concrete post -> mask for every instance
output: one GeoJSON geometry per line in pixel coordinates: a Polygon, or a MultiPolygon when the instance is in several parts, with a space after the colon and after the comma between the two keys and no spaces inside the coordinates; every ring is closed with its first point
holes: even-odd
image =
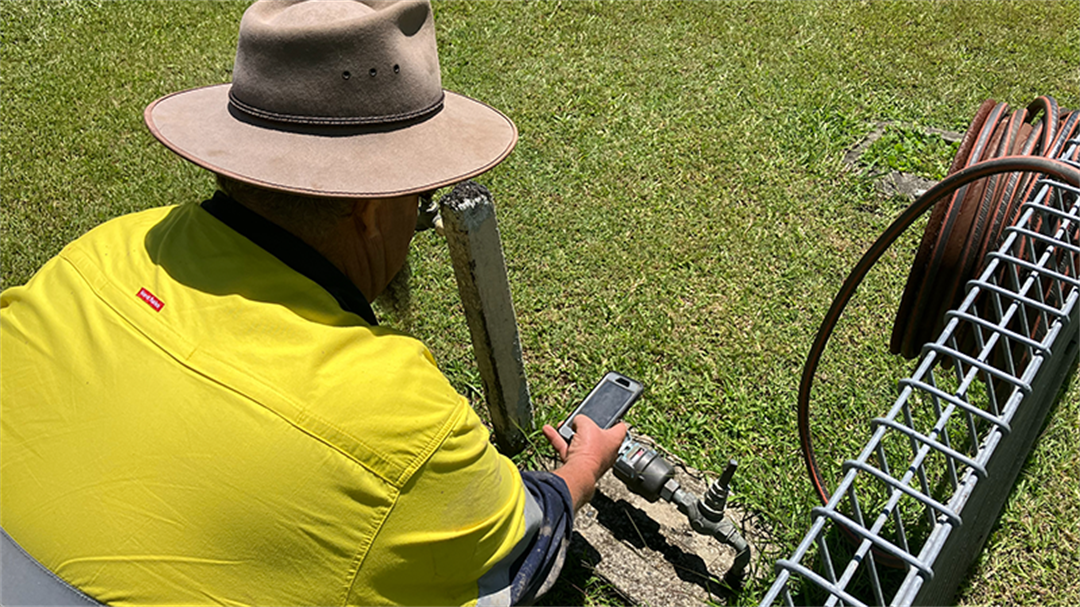
{"type": "Polygon", "coordinates": [[[439,201],[443,232],[448,244],[459,292],[469,327],[488,407],[495,430],[496,443],[500,451],[507,455],[517,454],[527,446],[526,434],[534,428],[533,412],[522,357],[516,318],[511,300],[507,273],[491,195],[487,189],[470,180],[458,185],[439,201]]]}

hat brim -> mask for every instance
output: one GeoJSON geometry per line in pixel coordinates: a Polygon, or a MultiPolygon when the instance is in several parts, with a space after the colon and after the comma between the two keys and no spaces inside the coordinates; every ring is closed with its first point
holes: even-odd
{"type": "Polygon", "coordinates": [[[488,171],[508,156],[517,141],[517,131],[512,121],[492,107],[446,90],[443,109],[428,118],[396,127],[288,127],[250,117],[228,106],[229,83],[183,91],[160,98],[147,107],[143,116],[152,134],[173,152],[201,167],[249,183],[281,191],[331,197],[383,198],[425,192],[462,181],[488,171]]]}

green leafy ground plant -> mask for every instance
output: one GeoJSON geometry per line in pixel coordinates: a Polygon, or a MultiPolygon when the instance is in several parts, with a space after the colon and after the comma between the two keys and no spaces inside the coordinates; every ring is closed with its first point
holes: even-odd
{"type": "Polygon", "coordinates": [[[882,136],[871,144],[861,156],[860,161],[872,170],[883,169],[911,174],[935,181],[943,179],[947,175],[948,169],[959,147],[959,142],[948,142],[940,135],[901,126],[890,125],[885,128],[882,136]]]}

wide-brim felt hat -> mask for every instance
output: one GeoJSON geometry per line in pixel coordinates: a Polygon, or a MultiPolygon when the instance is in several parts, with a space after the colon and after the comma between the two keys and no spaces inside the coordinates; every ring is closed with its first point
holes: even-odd
{"type": "Polygon", "coordinates": [[[442,89],[431,8],[427,0],[399,2],[336,0],[259,0],[242,17],[232,82],[174,93],[152,102],[143,113],[151,133],[172,151],[199,166],[234,179],[275,190],[328,197],[380,198],[425,192],[465,180],[489,170],[508,156],[517,141],[517,129],[508,117],[479,101],[442,89]]]}

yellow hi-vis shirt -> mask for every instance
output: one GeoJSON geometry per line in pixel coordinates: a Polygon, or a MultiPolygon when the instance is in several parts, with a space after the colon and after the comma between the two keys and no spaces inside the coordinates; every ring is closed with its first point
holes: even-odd
{"type": "Polygon", "coordinates": [[[0,524],[35,558],[88,595],[109,604],[465,604],[477,601],[477,580],[512,551],[525,532],[525,492],[517,468],[493,449],[477,416],[438,370],[429,351],[415,339],[386,328],[373,327],[341,307],[330,294],[192,203],[129,215],[101,225],[67,247],[24,286],[9,289],[0,296],[0,379],[0,524]]]}

